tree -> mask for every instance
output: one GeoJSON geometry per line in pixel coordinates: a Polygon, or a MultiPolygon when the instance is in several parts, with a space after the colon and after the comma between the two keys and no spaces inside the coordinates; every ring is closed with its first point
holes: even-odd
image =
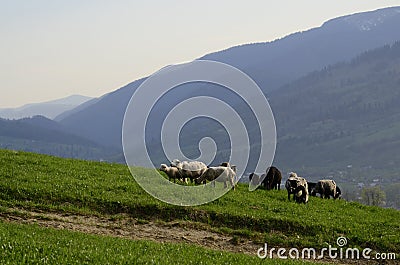
{"type": "Polygon", "coordinates": [[[372,187],[366,187],[362,189],[361,194],[362,202],[368,205],[377,206],[384,206],[386,202],[386,193],[382,190],[380,186],[376,186],[372,187]]]}

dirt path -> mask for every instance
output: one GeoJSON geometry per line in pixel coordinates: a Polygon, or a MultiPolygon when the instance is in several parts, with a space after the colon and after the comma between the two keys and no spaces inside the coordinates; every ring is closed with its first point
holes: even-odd
{"type": "MultiPolygon", "coordinates": [[[[202,229],[198,228],[194,228],[190,222],[162,222],[144,221],[138,220],[127,215],[123,215],[107,218],[103,217],[56,213],[40,212],[28,211],[20,209],[9,209],[9,212],[0,212],[0,220],[8,222],[32,224],[37,224],[44,227],[49,227],[59,229],[65,229],[87,233],[125,238],[135,240],[149,240],[157,242],[161,242],[180,243],[184,242],[197,245],[211,249],[252,255],[256,255],[258,249],[262,246],[247,239],[228,236],[213,232],[206,228],[202,229]]],[[[378,264],[371,261],[360,261],[352,260],[348,261],[342,260],[329,260],[323,259],[322,262],[327,262],[337,264],[378,264]]],[[[382,263],[385,264],[397,264],[395,263],[382,263]]]]}
{"type": "Polygon", "coordinates": [[[229,236],[225,236],[211,231],[192,228],[190,224],[185,225],[185,222],[167,222],[139,221],[126,215],[123,215],[116,219],[99,217],[68,214],[35,212],[18,209],[10,209],[9,213],[0,213],[0,219],[8,222],[12,222],[32,224],[37,224],[44,227],[50,227],[58,229],[65,229],[93,234],[104,235],[126,238],[136,240],[150,240],[158,242],[165,242],[180,243],[185,242],[219,250],[256,255],[257,251],[260,247],[260,244],[256,244],[249,240],[240,239],[240,243],[229,236]]]}

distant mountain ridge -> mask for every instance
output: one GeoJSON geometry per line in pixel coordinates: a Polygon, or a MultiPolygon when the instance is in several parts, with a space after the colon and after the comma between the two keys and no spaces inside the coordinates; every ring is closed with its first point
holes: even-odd
{"type": "Polygon", "coordinates": [[[41,115],[46,117],[52,119],[64,112],[73,109],[87,101],[91,100],[93,98],[79,95],[72,95],[67,97],[55,100],[39,103],[35,103],[27,104],[23,106],[16,108],[0,108],[0,118],[9,119],[19,119],[27,117],[32,117],[37,115],[41,115]]]}
{"type": "MultiPolygon", "coordinates": [[[[400,12],[400,7],[388,7],[390,8],[379,9],[384,12],[377,12],[371,11],[362,13],[358,16],[349,15],[339,18],[348,24],[352,26],[357,28],[362,31],[369,31],[383,23],[387,20],[392,18],[398,16],[400,12]]],[[[333,19],[325,23],[331,23],[337,19],[333,19]]]]}
{"type": "Polygon", "coordinates": [[[64,132],[65,130],[61,125],[45,117],[41,116],[35,116],[31,118],[25,118],[16,120],[12,120],[0,119],[0,135],[3,136],[33,140],[39,140],[46,141],[52,143],[75,144],[82,144],[92,146],[97,146],[94,142],[84,139],[78,136],[70,135],[64,132]]]}
{"type": "Polygon", "coordinates": [[[43,116],[34,116],[34,117],[15,120],[0,119],[0,148],[4,149],[21,150],[39,153],[54,155],[62,157],[67,157],[96,160],[103,159],[107,159],[111,160],[111,156],[115,153],[115,150],[105,148],[88,139],[68,133],[64,127],[58,123],[43,116]]]}
{"type": "MultiPolygon", "coordinates": [[[[311,72],[336,63],[349,60],[360,53],[369,50],[400,40],[400,32],[397,27],[400,23],[400,7],[393,7],[336,18],[325,23],[320,27],[303,32],[295,33],[272,42],[241,45],[203,56],[199,59],[213,60],[230,64],[240,69],[252,77],[263,90],[267,94],[311,72]],[[383,17],[382,21],[369,30],[361,30],[354,21],[374,19],[378,17],[383,17]]],[[[121,149],[121,134],[122,122],[126,107],[134,91],[145,79],[141,79],[131,83],[120,89],[106,95],[96,103],[62,118],[60,122],[71,132],[93,140],[100,144],[121,149]]],[[[165,108],[172,107],[166,101],[165,108]]]]}
{"type": "Polygon", "coordinates": [[[95,104],[91,104],[78,111],[73,110],[68,115],[57,120],[72,133],[79,135],[92,140],[102,145],[119,149],[121,148],[121,132],[122,122],[126,107],[134,91],[145,79],[140,79],[102,97],[95,104]],[[79,132],[76,130],[79,123],[79,132]]]}
{"type": "Polygon", "coordinates": [[[59,121],[69,116],[86,108],[91,105],[96,103],[101,100],[102,97],[98,97],[100,98],[93,98],[86,101],[71,109],[65,111],[61,113],[54,117],[54,119],[55,121],[59,121]]]}
{"type": "Polygon", "coordinates": [[[271,42],[248,44],[232,47],[221,51],[208,54],[200,58],[222,62],[235,66],[246,73],[255,80],[260,87],[267,93],[293,81],[311,72],[335,63],[348,60],[362,52],[393,43],[400,39],[400,33],[397,28],[400,23],[400,7],[391,7],[378,10],[343,16],[329,20],[319,27],[305,31],[294,33],[271,42]],[[370,24],[374,24],[367,30],[361,26],[370,24]],[[373,23],[379,19],[380,23],[373,23]]]}

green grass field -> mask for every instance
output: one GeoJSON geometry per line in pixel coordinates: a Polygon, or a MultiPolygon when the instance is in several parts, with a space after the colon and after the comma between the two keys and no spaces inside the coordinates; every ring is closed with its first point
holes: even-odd
{"type": "MultiPolygon", "coordinates": [[[[312,197],[306,206],[287,201],[287,191],[272,191],[258,190],[250,193],[246,185],[239,185],[235,191],[231,191],[221,198],[209,204],[193,207],[182,207],[170,205],[154,199],[136,184],[127,167],[122,165],[66,159],[22,152],[0,151],[0,204],[3,209],[16,208],[30,210],[102,216],[116,216],[126,214],[142,220],[181,221],[190,222],[219,233],[251,239],[261,244],[267,242],[269,246],[284,247],[313,247],[319,249],[327,246],[327,244],[335,245],[337,236],[345,236],[348,240],[348,246],[363,248],[368,247],[376,251],[400,253],[400,211],[367,206],[342,200],[323,200],[312,197]]],[[[8,230],[15,232],[15,245],[25,244],[23,234],[25,230],[39,236],[32,238],[32,245],[38,244],[43,251],[54,252],[54,244],[48,245],[40,240],[39,235],[54,234],[54,239],[64,243],[63,238],[79,241],[88,240],[91,261],[103,261],[108,254],[98,237],[63,231],[56,232],[36,227],[12,225],[2,223],[1,228],[1,244],[7,244],[7,237],[13,237],[8,230]]],[[[182,249],[179,245],[159,245],[155,243],[141,242],[110,238],[103,238],[117,249],[131,248],[136,249],[132,255],[136,258],[144,244],[154,250],[158,249],[173,263],[175,256],[165,252],[169,249],[182,249]]],[[[80,257],[79,261],[84,261],[84,254],[80,254],[81,247],[77,244],[76,248],[72,248],[70,257],[59,262],[73,264],[72,257],[80,257]]],[[[23,251],[19,250],[9,255],[2,254],[3,263],[12,262],[14,258],[23,259],[23,251]]],[[[211,256],[210,261],[219,255],[228,255],[201,249],[206,257],[211,256]]],[[[198,264],[196,256],[188,253],[190,257],[185,264],[198,264]]],[[[136,168],[135,174],[148,174],[148,169],[136,168]]],[[[237,255],[237,259],[251,259],[255,257],[237,255]]],[[[196,253],[196,247],[192,246],[185,251],[196,253]]],[[[132,261],[126,250],[121,255],[132,261]]],[[[28,259],[33,258],[34,250],[29,250],[28,259]]],[[[124,263],[126,259],[122,258],[111,263],[124,263]]],[[[142,263],[151,263],[151,258],[147,257],[142,263]]],[[[222,257],[217,264],[226,262],[222,257]]]]}
{"type": "Polygon", "coordinates": [[[73,232],[66,230],[57,230],[30,225],[10,224],[0,222],[0,264],[7,264],[122,264],[163,264],[167,265],[184,264],[260,264],[292,264],[296,265],[303,264],[310,264],[312,263],[291,260],[277,263],[277,260],[261,260],[255,256],[210,250],[187,244],[180,244],[156,243],[148,241],[136,241],[105,236],[90,235],[82,233],[73,232]]]}

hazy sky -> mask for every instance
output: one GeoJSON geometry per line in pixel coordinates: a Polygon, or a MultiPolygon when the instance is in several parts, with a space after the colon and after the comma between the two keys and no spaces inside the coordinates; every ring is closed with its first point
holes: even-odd
{"type": "Polygon", "coordinates": [[[338,16],[392,6],[400,6],[400,0],[335,0],[227,1],[196,1],[186,0],[157,1],[55,0],[0,0],[0,107],[12,107],[59,98],[74,94],[97,96],[110,92],[130,82],[154,72],[165,65],[193,60],[207,53],[246,43],[271,41],[291,33],[319,26],[325,21],[338,16]]]}

